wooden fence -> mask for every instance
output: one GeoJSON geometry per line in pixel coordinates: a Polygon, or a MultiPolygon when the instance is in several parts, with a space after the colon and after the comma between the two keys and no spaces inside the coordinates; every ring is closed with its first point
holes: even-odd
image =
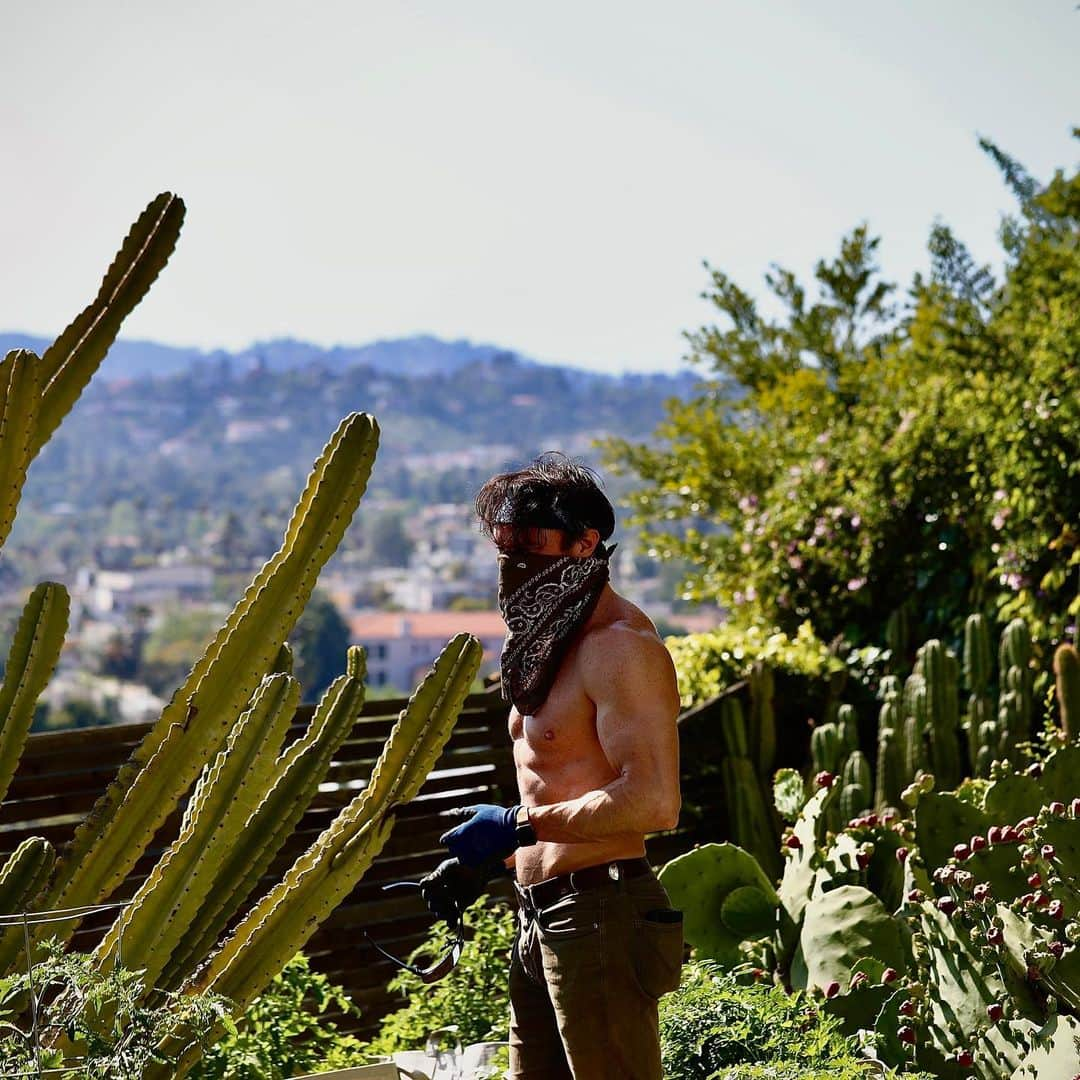
{"type": "MultiPolygon", "coordinates": [[[[384,1014],[402,1004],[385,990],[394,968],[364,938],[364,930],[394,955],[405,956],[424,939],[432,920],[417,892],[383,894],[381,885],[398,880],[417,880],[447,855],[437,839],[450,825],[441,812],[479,802],[514,803],[517,794],[507,727],[507,708],[495,689],[469,696],[445,750],[417,798],[398,812],[396,825],[388,843],[360,883],[312,937],[305,949],[315,968],[346,988],[364,1013],[361,1018],[337,1017],[342,1030],[370,1033],[384,1014]]],[[[60,848],[150,728],[150,724],[127,724],[31,735],[7,797],[0,809],[0,853],[10,852],[29,836],[43,836],[60,848]]],[[[370,701],[331,766],[319,793],[243,910],[274,883],[363,786],[404,700],[370,701]]],[[[648,853],[655,866],[691,847],[696,840],[726,835],[716,814],[722,801],[710,786],[706,770],[705,780],[687,777],[684,789],[684,819],[676,830],[649,838],[648,853]]],[[[684,743],[683,758],[699,765],[716,741],[709,737],[717,706],[712,702],[685,713],[680,724],[684,743]]],[[[130,897],[177,834],[183,805],[165,821],[149,848],[112,900],[130,897]]],[[[111,919],[88,920],[74,938],[81,948],[93,948],[111,919]]],[[[303,731],[312,712],[309,706],[299,710],[289,738],[303,731]]],[[[512,896],[508,881],[492,891],[512,896]]],[[[742,683],[730,692],[743,693],[742,683]]]]}

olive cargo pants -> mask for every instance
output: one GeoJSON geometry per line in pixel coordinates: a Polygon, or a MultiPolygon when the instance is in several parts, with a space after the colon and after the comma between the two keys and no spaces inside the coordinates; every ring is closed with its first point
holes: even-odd
{"type": "Polygon", "coordinates": [[[658,998],[678,986],[684,951],[682,914],[671,908],[669,897],[650,868],[634,877],[623,874],[596,882],[596,868],[588,868],[594,882],[544,905],[530,904],[530,889],[517,888],[519,927],[510,969],[510,1078],[520,1080],[662,1080],[658,1025],[658,998]]]}

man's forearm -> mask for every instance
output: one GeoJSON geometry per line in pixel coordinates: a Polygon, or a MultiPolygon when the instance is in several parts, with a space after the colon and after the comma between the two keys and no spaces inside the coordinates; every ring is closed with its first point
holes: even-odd
{"type": "MultiPolygon", "coordinates": [[[[589,792],[573,800],[529,808],[529,818],[540,842],[569,843],[595,841],[621,835],[638,835],[675,827],[679,811],[678,799],[664,799],[661,795],[645,794],[651,785],[629,783],[624,776],[601,789],[589,792]]],[[[662,793],[663,785],[657,782],[652,789],[662,793]]]]}

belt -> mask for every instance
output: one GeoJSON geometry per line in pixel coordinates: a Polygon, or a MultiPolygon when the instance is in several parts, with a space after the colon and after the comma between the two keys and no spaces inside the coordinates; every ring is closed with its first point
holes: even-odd
{"type": "Polygon", "coordinates": [[[653,872],[648,859],[640,857],[632,859],[624,859],[585,868],[542,880],[531,885],[520,886],[515,883],[515,890],[522,907],[529,911],[538,911],[571,894],[608,885],[623,878],[635,878],[653,872]]]}

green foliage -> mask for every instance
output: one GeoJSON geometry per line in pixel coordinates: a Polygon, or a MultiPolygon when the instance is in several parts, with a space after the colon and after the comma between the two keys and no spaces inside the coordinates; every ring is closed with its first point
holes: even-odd
{"type": "Polygon", "coordinates": [[[660,1025],[664,1074],[667,1080],[704,1080],[732,1076],[747,1080],[751,1077],[800,1077],[826,1075],[834,1080],[850,1080],[868,1075],[866,1059],[860,1059],[850,1042],[840,1033],[839,1023],[800,993],[789,994],[780,987],[757,984],[745,985],[733,974],[722,972],[714,963],[705,961],[686,964],[680,987],[660,1001],[660,1025]]]}
{"type": "Polygon", "coordinates": [[[193,1080],[278,1080],[330,1067],[325,1063],[332,1054],[341,1065],[361,1063],[360,1043],[353,1037],[341,1034],[334,1023],[325,1018],[331,1009],[358,1016],[359,1010],[342,988],[331,983],[325,975],[312,970],[306,955],[298,953],[251,1004],[237,1024],[237,1030],[228,1034],[215,1044],[189,1074],[193,1080]]]}
{"type": "Polygon", "coordinates": [[[299,619],[290,640],[295,650],[295,674],[302,687],[304,702],[315,702],[340,672],[343,656],[350,643],[350,630],[335,605],[326,594],[316,589],[299,619]]]}
{"type": "Polygon", "coordinates": [[[629,500],[646,541],[665,559],[685,558],[692,564],[683,591],[791,632],[807,617],[825,641],[842,632],[856,645],[882,638],[891,613],[909,599],[920,622],[919,636],[958,642],[971,607],[994,612],[999,623],[1023,614],[1040,649],[1056,644],[1080,613],[1080,482],[1080,396],[1071,391],[1080,336],[1080,172],[1059,173],[1042,185],[990,144],[984,144],[1020,198],[1019,214],[1004,228],[1005,279],[997,284],[944,225],[935,226],[929,242],[930,270],[912,281],[907,304],[896,310],[876,264],[878,241],[861,225],[844,238],[838,256],[815,265],[816,296],[789,271],[774,266],[765,279],[783,316],[767,318],[753,297],[720,271],[713,271],[707,293],[721,322],[688,334],[692,358],[707,375],[696,399],[669,402],[667,419],[645,444],[612,438],[603,442],[607,464],[642,481],[629,500]]]}
{"type": "MultiPolygon", "coordinates": [[[[389,1055],[401,1050],[422,1049],[427,1035],[440,1028],[456,1025],[462,1046],[481,1041],[505,1041],[508,1037],[509,1013],[509,974],[510,956],[516,933],[516,923],[513,911],[503,904],[491,904],[482,896],[465,914],[467,942],[458,965],[445,979],[428,987],[408,971],[399,972],[389,984],[391,990],[402,994],[409,1000],[405,1006],[384,1019],[378,1033],[364,1049],[368,1055],[389,1055]]],[[[413,955],[413,960],[441,953],[450,943],[453,935],[441,920],[433,928],[426,942],[413,955]]]]}
{"type": "MultiPolygon", "coordinates": [[[[42,1025],[53,1025],[46,1034],[65,1034],[81,1058],[78,1075],[106,1080],[142,1080],[146,1066],[161,1059],[154,1054],[160,1038],[178,1022],[184,1024],[193,1038],[203,1041],[216,1021],[229,1023],[228,1001],[214,994],[170,994],[152,1008],[144,1004],[143,974],[118,967],[105,972],[98,972],[87,953],[65,953],[61,944],[53,940],[44,942],[41,962],[35,964],[33,987],[25,971],[0,980],[0,1059],[6,1071],[25,1070],[25,1075],[34,1075],[35,1061],[32,1043],[2,1025],[15,1024],[29,1032],[29,1019],[22,1009],[32,989],[52,988],[40,1015],[42,1025]]],[[[42,1048],[42,1066],[55,1069],[71,1060],[62,1048],[42,1048]]]]}
{"type": "Polygon", "coordinates": [[[829,653],[826,645],[816,637],[809,621],[804,621],[798,627],[793,637],[781,631],[769,630],[759,625],[740,626],[730,622],[712,631],[664,639],[677,669],[680,692],[684,707],[716,696],[729,686],[749,676],[755,661],[763,660],[775,671],[787,671],[811,677],[821,677],[832,671],[844,670],[844,662],[829,653]]]}

